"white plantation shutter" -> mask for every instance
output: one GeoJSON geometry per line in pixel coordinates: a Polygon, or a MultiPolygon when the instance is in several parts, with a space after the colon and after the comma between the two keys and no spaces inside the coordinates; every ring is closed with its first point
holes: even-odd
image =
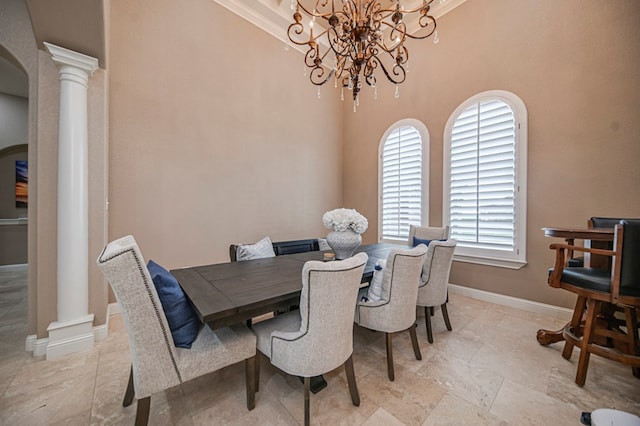
{"type": "Polygon", "coordinates": [[[458,241],[457,254],[498,259],[507,259],[521,262],[520,267],[524,264],[524,246],[526,219],[526,199],[524,185],[526,181],[526,110],[516,102],[512,102],[506,94],[520,101],[515,95],[500,91],[501,96],[479,95],[471,98],[455,111],[447,125],[448,146],[445,158],[444,219],[450,227],[450,237],[458,241]],[[520,125],[523,119],[525,123],[524,136],[520,125]],[[518,105],[519,109],[511,105],[518,105]]]}
{"type": "Polygon", "coordinates": [[[381,219],[382,239],[407,239],[409,232],[409,224],[420,224],[422,215],[422,139],[418,130],[411,126],[404,126],[393,130],[388,136],[382,148],[381,157],[381,219]]]}
{"type": "Polygon", "coordinates": [[[515,155],[515,122],[513,112],[509,106],[500,100],[492,100],[471,105],[460,115],[453,126],[451,138],[450,225],[451,237],[465,244],[494,249],[512,250],[514,246],[515,155]]]}

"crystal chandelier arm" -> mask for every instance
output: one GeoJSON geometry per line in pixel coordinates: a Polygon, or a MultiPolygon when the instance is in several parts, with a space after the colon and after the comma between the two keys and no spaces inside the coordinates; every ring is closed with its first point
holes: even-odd
{"type": "Polygon", "coordinates": [[[336,29],[332,27],[328,31],[328,41],[330,46],[334,53],[337,57],[347,55],[352,48],[351,40],[345,36],[340,36],[336,29]]]}
{"type": "MultiPolygon", "coordinates": [[[[305,65],[311,69],[309,77],[312,84],[319,86],[324,84],[330,79],[334,72],[332,69],[329,73],[322,65],[322,59],[319,55],[319,52],[317,48],[310,48],[305,55],[305,65]]],[[[324,58],[327,52],[325,52],[324,58]]]]}
{"type": "Polygon", "coordinates": [[[311,16],[321,17],[325,14],[317,13],[317,11],[325,7],[328,2],[328,0],[318,0],[315,2],[315,6],[313,11],[310,11],[306,8],[304,6],[300,1],[301,0],[296,0],[296,6],[298,10],[301,9],[308,15],[311,16]]]}
{"type": "Polygon", "coordinates": [[[429,31],[425,34],[420,36],[416,36],[412,34],[407,34],[407,36],[413,39],[424,39],[430,36],[435,32],[436,28],[436,22],[434,17],[429,14],[431,6],[430,6],[433,0],[423,0],[423,6],[419,8],[407,11],[405,13],[411,13],[420,12],[420,17],[418,20],[418,24],[420,29],[429,28],[433,24],[429,31]]]}
{"type": "Polygon", "coordinates": [[[297,45],[308,45],[313,48],[317,44],[317,40],[321,39],[326,33],[327,35],[328,30],[325,30],[318,34],[313,35],[313,29],[311,29],[309,38],[305,37],[303,41],[300,37],[296,37],[304,34],[304,25],[300,22],[295,22],[289,25],[287,33],[289,40],[293,43],[297,45]]]}
{"type": "Polygon", "coordinates": [[[380,47],[382,49],[387,52],[391,52],[396,49],[401,45],[403,45],[407,36],[408,36],[405,24],[401,22],[394,26],[390,26],[391,30],[388,34],[388,37],[384,37],[377,43],[380,47]],[[388,40],[390,44],[388,46],[387,42],[388,40]]]}
{"type": "MultiPolygon", "coordinates": [[[[382,61],[376,56],[373,56],[368,60],[379,65],[385,75],[390,82],[396,84],[400,84],[404,82],[406,78],[406,72],[404,68],[401,64],[397,63],[392,67],[391,74],[387,69],[382,61]]],[[[372,65],[373,69],[376,67],[372,65]]]]}
{"type": "Polygon", "coordinates": [[[435,0],[423,0],[422,5],[413,9],[408,9],[400,11],[404,14],[409,14],[417,12],[421,12],[423,14],[427,14],[431,7],[430,5],[435,0]]]}
{"type": "Polygon", "coordinates": [[[417,36],[407,33],[406,36],[415,39],[424,39],[430,36],[435,32],[436,28],[436,22],[434,16],[424,14],[420,17],[418,22],[421,29],[428,28],[430,24],[434,24],[433,25],[430,30],[425,35],[417,36]]]}

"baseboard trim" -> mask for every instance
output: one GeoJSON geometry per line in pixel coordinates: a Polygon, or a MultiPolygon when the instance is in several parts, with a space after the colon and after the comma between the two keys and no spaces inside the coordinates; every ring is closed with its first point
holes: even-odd
{"type": "MultiPolygon", "coordinates": [[[[34,357],[47,355],[47,348],[49,345],[49,338],[38,339],[36,334],[26,336],[25,349],[28,352],[32,352],[34,357]]],[[[111,309],[111,305],[117,305],[115,304],[110,304],[108,308],[108,312],[105,324],[93,327],[93,332],[95,341],[103,340],[108,337],[109,321],[109,316],[114,314],[111,309]]],[[[119,313],[119,307],[117,307],[118,311],[114,313],[119,313]]],[[[73,342],[69,342],[69,344],[73,344],[73,342]]]]}
{"type": "Polygon", "coordinates": [[[107,317],[106,323],[102,325],[94,327],[93,329],[95,340],[98,341],[106,339],[108,336],[108,332],[109,318],[107,317]]]}
{"type": "Polygon", "coordinates": [[[94,333],[90,332],[85,334],[75,336],[61,340],[53,341],[50,338],[46,348],[46,360],[54,360],[70,354],[91,350],[94,347],[95,339],[94,333]]]}
{"type": "Polygon", "coordinates": [[[479,300],[519,309],[541,315],[542,316],[551,317],[563,320],[570,320],[573,312],[571,309],[518,298],[485,291],[454,284],[449,284],[449,290],[451,293],[458,294],[479,300]]]}
{"type": "Polygon", "coordinates": [[[25,350],[28,352],[33,352],[37,339],[37,335],[28,335],[26,339],[25,346],[25,350]]]}
{"type": "Polygon", "coordinates": [[[107,323],[108,321],[108,317],[114,315],[120,314],[121,313],[121,309],[119,303],[115,302],[116,303],[112,303],[108,304],[107,315],[107,323]]]}
{"type": "MultiPolygon", "coordinates": [[[[47,348],[48,346],[49,340],[48,338],[45,338],[41,339],[36,339],[33,343],[33,356],[37,357],[46,355],[47,348]]],[[[35,334],[34,337],[35,339],[35,334]]]]}

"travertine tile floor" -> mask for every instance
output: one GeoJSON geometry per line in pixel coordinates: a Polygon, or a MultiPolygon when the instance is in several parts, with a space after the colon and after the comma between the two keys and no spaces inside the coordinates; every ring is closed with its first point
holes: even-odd
{"type": "MultiPolygon", "coordinates": [[[[563,321],[540,317],[527,312],[452,294],[448,305],[454,332],[446,332],[439,311],[434,318],[435,344],[427,344],[424,318],[419,317],[418,335],[424,360],[415,361],[407,332],[394,339],[396,381],[387,380],[383,335],[356,327],[354,355],[356,376],[362,402],[359,407],[352,407],[343,368],[327,374],[328,388],[311,397],[312,424],[377,425],[578,425],[581,412],[606,407],[640,414],[640,381],[631,375],[631,369],[593,355],[585,388],[574,385],[577,351],[570,362],[561,357],[561,344],[541,348],[535,340],[536,329],[561,327],[563,321]]],[[[109,337],[97,343],[93,350],[50,362],[24,352],[26,330],[26,272],[5,272],[0,273],[0,425],[58,425],[134,424],[135,404],[124,409],[121,405],[130,366],[127,336],[120,315],[111,316],[109,337]]],[[[301,424],[303,420],[303,396],[301,382],[276,370],[263,358],[260,389],[256,397],[256,408],[250,412],[245,407],[243,363],[241,363],[152,396],[150,425],[230,425],[301,424]]]]}

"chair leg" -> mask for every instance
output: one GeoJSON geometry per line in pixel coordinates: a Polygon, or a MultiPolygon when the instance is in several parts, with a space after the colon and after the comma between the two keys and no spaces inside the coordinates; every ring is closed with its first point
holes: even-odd
{"type": "Polygon", "coordinates": [[[431,320],[428,307],[425,307],[425,321],[427,333],[428,342],[433,344],[433,335],[431,323],[431,320]]]}
{"type": "Polygon", "coordinates": [[[139,399],[137,403],[137,409],[136,413],[135,426],[146,426],[148,423],[149,414],[150,410],[150,397],[144,397],[146,398],[139,399]]]}
{"type": "MultiPolygon", "coordinates": [[[[636,311],[636,307],[627,307],[623,310],[625,311],[625,316],[627,332],[628,343],[631,355],[640,356],[639,344],[638,327],[638,323],[636,311]]],[[[635,378],[640,378],[640,366],[634,365],[632,368],[632,372],[635,378]]]]}
{"type": "Polygon", "coordinates": [[[416,330],[417,326],[416,322],[410,327],[409,331],[415,356],[417,360],[422,360],[422,358],[417,338],[416,330]]]}
{"type": "MultiPolygon", "coordinates": [[[[583,317],[586,304],[586,297],[582,296],[578,296],[570,324],[570,327],[575,330],[579,327],[583,317]]],[[[571,356],[573,352],[574,345],[566,339],[562,355],[562,357],[570,361],[571,356]]]]}
{"type": "Polygon", "coordinates": [[[256,351],[255,362],[255,379],[254,377],[255,392],[258,392],[259,390],[260,374],[261,354],[259,351],[256,351]]]}
{"type": "Polygon", "coordinates": [[[430,316],[434,316],[435,315],[435,311],[433,306],[431,307],[429,307],[430,316]]]}
{"type": "Polygon", "coordinates": [[[386,347],[387,361],[388,373],[388,377],[390,381],[394,381],[395,378],[394,373],[393,359],[392,340],[392,333],[385,333],[386,337],[386,347]]]}
{"type": "Polygon", "coordinates": [[[441,305],[441,308],[446,327],[448,331],[452,331],[452,327],[448,315],[447,304],[445,303],[441,305]]]}
{"type": "Polygon", "coordinates": [[[305,426],[309,426],[310,422],[310,377],[304,377],[304,422],[305,426]]]}
{"type": "MultiPolygon", "coordinates": [[[[145,397],[137,401],[136,417],[135,422],[135,426],[146,426],[148,422],[150,407],[150,397],[145,397]]],[[[135,393],[133,375],[133,365],[131,368],[127,387],[123,401],[123,406],[127,407],[131,405],[134,399],[135,393]]]]}
{"type": "Polygon", "coordinates": [[[347,360],[344,365],[350,393],[353,405],[358,407],[360,404],[360,399],[355,376],[353,362],[353,354],[347,360]]]}
{"type": "Polygon", "coordinates": [[[596,312],[598,304],[595,299],[588,299],[587,316],[581,343],[581,348],[575,383],[581,387],[585,384],[590,355],[589,348],[588,348],[596,323],[596,312]]]}
{"type": "Polygon", "coordinates": [[[130,374],[127,387],[124,398],[122,403],[123,407],[127,407],[131,405],[133,401],[135,394],[133,376],[133,366],[131,366],[130,373],[130,374]]]}
{"type": "Polygon", "coordinates": [[[255,406],[255,394],[256,388],[255,384],[256,376],[256,366],[257,354],[252,357],[245,360],[246,392],[246,402],[248,410],[252,410],[255,406]]]}

